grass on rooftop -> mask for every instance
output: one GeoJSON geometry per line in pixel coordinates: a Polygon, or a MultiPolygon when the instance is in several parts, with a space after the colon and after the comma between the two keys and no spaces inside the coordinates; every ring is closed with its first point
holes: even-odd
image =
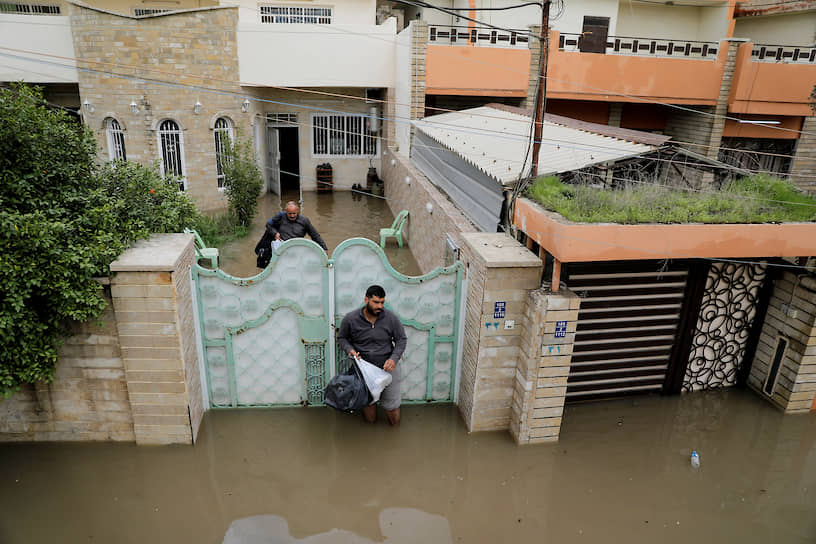
{"type": "Polygon", "coordinates": [[[617,189],[606,189],[561,183],[556,176],[539,178],[528,190],[527,195],[549,210],[557,212],[570,221],[592,223],[605,222],[626,224],[649,223],[764,223],[816,221],[816,198],[802,194],[791,182],[777,178],[759,175],[735,180],[720,190],[693,192],[673,189],[663,186],[646,184],[617,189]]]}

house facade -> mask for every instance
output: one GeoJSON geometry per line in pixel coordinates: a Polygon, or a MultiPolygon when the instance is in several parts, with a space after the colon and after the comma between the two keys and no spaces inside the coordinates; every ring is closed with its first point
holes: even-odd
{"type": "Polygon", "coordinates": [[[321,176],[321,188],[349,189],[354,183],[365,183],[369,167],[379,168],[383,108],[382,102],[394,84],[394,45],[398,20],[385,16],[379,25],[375,0],[353,0],[334,5],[270,2],[242,2],[225,5],[208,1],[138,2],[100,0],[92,3],[56,2],[45,4],[15,4],[0,15],[0,82],[22,81],[43,86],[48,102],[76,110],[84,123],[96,133],[102,158],[131,160],[146,164],[157,162],[163,172],[178,175],[180,189],[189,193],[202,211],[226,208],[219,157],[225,139],[239,134],[252,141],[268,190],[279,194],[318,189],[317,166],[331,172],[331,177],[321,176]]]}
{"type": "MultiPolygon", "coordinates": [[[[697,153],[750,170],[788,175],[803,191],[816,192],[816,118],[808,103],[816,78],[816,1],[778,3],[695,0],[684,2],[625,2],[614,0],[577,0],[550,4],[546,89],[546,112],[587,121],[665,134],[697,153]]],[[[427,23],[424,90],[428,115],[447,109],[462,109],[494,102],[533,107],[541,47],[539,40],[529,36],[539,34],[542,11],[536,6],[499,11],[478,10],[513,5],[511,1],[451,0],[437,4],[454,10],[450,14],[425,8],[406,8],[406,20],[427,23]]]]}

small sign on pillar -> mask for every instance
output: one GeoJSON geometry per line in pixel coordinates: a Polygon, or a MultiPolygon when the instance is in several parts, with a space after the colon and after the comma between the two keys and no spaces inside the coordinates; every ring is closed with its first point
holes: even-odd
{"type": "Polygon", "coordinates": [[[562,338],[566,337],[567,327],[567,321],[556,321],[555,331],[554,336],[556,338],[562,338]]]}
{"type": "Polygon", "coordinates": [[[505,301],[498,301],[494,303],[494,310],[493,319],[502,319],[505,317],[506,303],[505,301]]]}

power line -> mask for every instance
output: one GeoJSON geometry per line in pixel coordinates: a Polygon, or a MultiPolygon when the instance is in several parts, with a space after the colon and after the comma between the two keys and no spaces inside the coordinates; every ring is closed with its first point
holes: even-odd
{"type": "MultiPolygon", "coordinates": [[[[706,112],[678,105],[646,99],[639,97],[616,92],[611,90],[598,88],[569,81],[550,78],[549,79],[570,85],[589,89],[646,103],[657,105],[706,116],[741,122],[742,120],[738,118],[706,112]]],[[[495,63],[462,57],[441,52],[443,55],[470,62],[497,67],[513,72],[522,73],[529,75],[529,71],[525,72],[495,63]]],[[[410,44],[401,44],[395,39],[391,40],[336,27],[336,29],[342,33],[361,36],[371,39],[377,39],[396,46],[411,47],[410,44]]],[[[778,130],[800,134],[816,135],[802,131],[769,125],[762,125],[769,129],[778,130]]],[[[82,62],[96,62],[69,57],[62,57],[54,55],[45,55],[82,62]]],[[[215,78],[185,74],[190,77],[220,81],[215,78]]],[[[22,51],[32,54],[44,54],[28,51],[0,47],[0,49],[22,51]]],[[[515,32],[515,30],[498,27],[494,27],[509,32],[515,32]]],[[[259,10],[252,8],[241,8],[259,13],[259,10]]],[[[531,33],[527,33],[528,37],[539,38],[531,33]]],[[[473,19],[474,22],[482,23],[483,22],[473,19]]],[[[269,88],[276,88],[270,84],[269,88]]],[[[116,65],[115,63],[102,63],[116,65]]],[[[140,69],[151,69],[147,68],[136,68],[140,69]]]]}

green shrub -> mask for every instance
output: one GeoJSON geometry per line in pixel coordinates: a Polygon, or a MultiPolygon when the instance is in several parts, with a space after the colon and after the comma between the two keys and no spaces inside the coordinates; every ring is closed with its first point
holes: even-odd
{"type": "Polygon", "coordinates": [[[105,306],[101,286],[93,277],[108,275],[110,262],[135,240],[148,237],[152,232],[179,232],[183,227],[195,225],[200,218],[188,196],[177,192],[175,183],[160,176],[156,170],[130,163],[117,163],[96,167],[96,143],[92,134],[62,110],[45,108],[40,90],[16,84],[10,89],[0,89],[0,275],[0,391],[7,396],[22,384],[52,379],[64,327],[70,320],[85,321],[100,315],[105,306]]]}
{"type": "Polygon", "coordinates": [[[242,138],[240,132],[232,142],[229,138],[224,138],[224,157],[222,165],[224,173],[224,187],[229,203],[229,209],[236,225],[248,228],[257,212],[257,201],[263,186],[263,178],[255,156],[254,150],[250,141],[242,138]]]}

